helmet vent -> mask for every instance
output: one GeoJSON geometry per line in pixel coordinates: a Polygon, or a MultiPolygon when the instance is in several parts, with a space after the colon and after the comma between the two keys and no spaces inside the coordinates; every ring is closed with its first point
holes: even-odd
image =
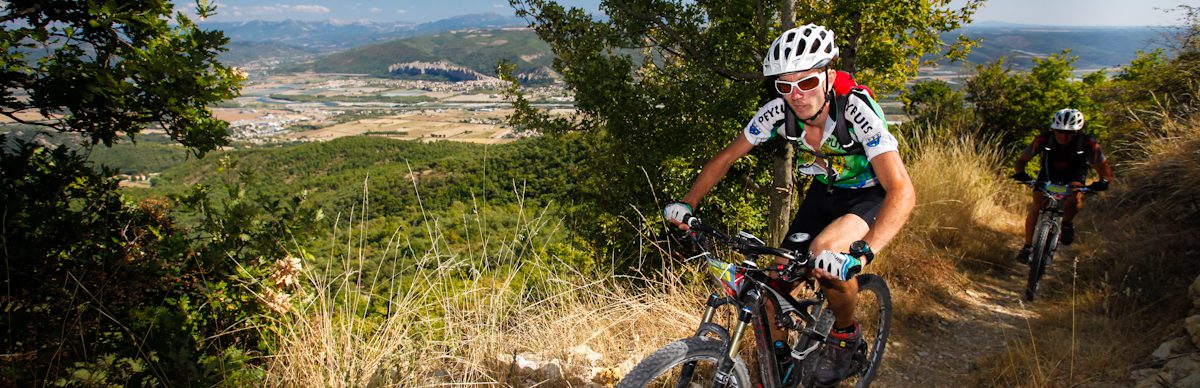
{"type": "Polygon", "coordinates": [[[774,76],[782,74],[807,70],[827,66],[839,53],[838,45],[834,42],[836,34],[819,25],[811,24],[794,28],[784,32],[770,45],[762,62],[764,76],[774,76]]]}

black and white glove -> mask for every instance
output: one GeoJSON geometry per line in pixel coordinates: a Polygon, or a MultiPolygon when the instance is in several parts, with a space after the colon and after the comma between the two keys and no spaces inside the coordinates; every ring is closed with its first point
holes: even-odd
{"type": "Polygon", "coordinates": [[[823,270],[843,281],[848,280],[861,271],[862,265],[861,261],[845,253],[836,253],[828,251],[823,251],[814,258],[815,267],[823,270]]]}
{"type": "Polygon", "coordinates": [[[1094,191],[1098,192],[1107,190],[1109,187],[1109,181],[1102,179],[1097,181],[1096,181],[1091,184],[1087,186],[1090,191],[1094,191]]]}
{"type": "Polygon", "coordinates": [[[685,219],[692,215],[693,211],[692,206],[684,202],[677,201],[669,204],[663,209],[663,216],[666,220],[678,223],[685,223],[685,219]]]}

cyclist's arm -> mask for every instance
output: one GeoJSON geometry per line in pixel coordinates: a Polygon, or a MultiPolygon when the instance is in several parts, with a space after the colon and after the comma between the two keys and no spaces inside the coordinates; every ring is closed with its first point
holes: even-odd
{"type": "Polygon", "coordinates": [[[1096,171],[1100,179],[1111,182],[1113,179],[1113,172],[1107,160],[1103,160],[1098,163],[1091,165],[1096,171]]]}
{"type": "Polygon", "coordinates": [[[1014,165],[1015,171],[1020,172],[1025,171],[1026,164],[1036,155],[1036,151],[1041,145],[1042,136],[1038,136],[1033,140],[1016,161],[1014,165]]]}
{"type": "Polygon", "coordinates": [[[863,238],[874,252],[879,252],[891,241],[904,225],[916,202],[916,194],[910,178],[898,152],[893,151],[878,155],[870,161],[880,183],[887,192],[874,225],[863,238]]]}
{"type": "Polygon", "coordinates": [[[1113,179],[1113,172],[1098,143],[1092,141],[1088,143],[1090,149],[1088,162],[1097,173],[1100,179],[1111,182],[1113,179]]]}
{"type": "Polygon", "coordinates": [[[754,146],[750,142],[743,133],[737,136],[733,142],[722,150],[706,163],[701,172],[694,182],[687,195],[682,199],[696,210],[701,199],[725,176],[732,165],[736,160],[750,152],[754,146]]]}

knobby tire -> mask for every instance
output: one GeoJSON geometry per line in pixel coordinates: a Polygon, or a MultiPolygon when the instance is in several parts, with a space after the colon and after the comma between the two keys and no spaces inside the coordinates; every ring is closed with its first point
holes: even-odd
{"type": "Polygon", "coordinates": [[[1040,281],[1044,274],[1052,241],[1050,241],[1052,227],[1049,220],[1041,220],[1037,225],[1035,232],[1035,236],[1029,263],[1029,270],[1025,295],[1025,299],[1029,301],[1034,300],[1040,281]]]}
{"type": "Polygon", "coordinates": [[[860,372],[858,380],[854,385],[859,388],[868,387],[880,370],[890,330],[890,325],[892,317],[892,305],[890,291],[882,278],[873,274],[858,275],[860,302],[863,298],[863,294],[874,294],[878,304],[875,315],[864,317],[864,310],[857,313],[860,323],[869,319],[870,324],[862,328],[867,348],[864,370],[860,372]],[[873,330],[873,335],[867,335],[867,330],[873,330]]]}
{"type": "MultiPolygon", "coordinates": [[[[691,337],[672,342],[653,353],[637,365],[623,378],[617,383],[617,388],[664,387],[672,387],[677,386],[678,381],[656,381],[658,377],[663,377],[673,370],[682,369],[690,362],[694,362],[699,376],[704,372],[714,370],[718,362],[723,358],[726,346],[723,341],[707,337],[691,337]]],[[[749,375],[746,365],[739,357],[734,360],[734,364],[731,372],[730,387],[751,387],[749,375]]]]}

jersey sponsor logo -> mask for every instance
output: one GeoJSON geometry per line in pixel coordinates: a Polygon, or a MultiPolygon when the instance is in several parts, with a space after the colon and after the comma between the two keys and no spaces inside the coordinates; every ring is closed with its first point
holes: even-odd
{"type": "Polygon", "coordinates": [[[859,133],[871,133],[875,130],[871,122],[863,111],[859,107],[857,104],[850,103],[848,107],[847,114],[850,122],[854,123],[856,128],[860,130],[859,133]]]}
{"type": "Polygon", "coordinates": [[[750,134],[755,135],[755,136],[760,135],[761,132],[757,126],[753,124],[751,124],[748,130],[750,134]]]}
{"type": "Polygon", "coordinates": [[[784,113],[783,111],[784,107],[782,102],[778,103],[771,103],[763,110],[760,113],[756,119],[756,123],[765,127],[773,127],[775,122],[779,121],[784,113]]]}
{"type": "Polygon", "coordinates": [[[866,145],[870,147],[874,147],[878,146],[881,140],[881,135],[877,134],[867,141],[866,145]]]}

